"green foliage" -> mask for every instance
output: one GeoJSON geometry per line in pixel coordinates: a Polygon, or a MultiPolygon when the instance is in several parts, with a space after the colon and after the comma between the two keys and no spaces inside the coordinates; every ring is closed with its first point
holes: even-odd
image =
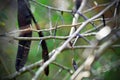
{"type": "Polygon", "coordinates": [[[4,22],[7,18],[5,11],[0,11],[0,27],[4,27],[5,26],[5,22],[4,22]]]}
{"type": "Polygon", "coordinates": [[[105,78],[105,80],[119,80],[120,78],[120,74],[119,76],[120,72],[120,66],[116,67],[112,69],[111,70],[106,72],[104,76],[105,78]]]}

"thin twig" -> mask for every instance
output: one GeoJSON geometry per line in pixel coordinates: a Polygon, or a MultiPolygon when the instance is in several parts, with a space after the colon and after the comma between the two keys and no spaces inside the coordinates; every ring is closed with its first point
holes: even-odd
{"type": "MultiPolygon", "coordinates": [[[[79,22],[81,23],[77,23],[74,25],[69,24],[67,25],[59,25],[56,27],[51,28],[47,29],[35,30],[37,29],[29,28],[17,30],[14,30],[6,33],[0,34],[0,37],[4,37],[9,36],[13,34],[13,35],[17,33],[18,34],[22,32],[30,31],[39,32],[43,32],[44,30],[44,32],[53,30],[61,28],[68,27],[78,26],[82,24],[84,22],[79,22]]],[[[92,21],[98,21],[103,19],[101,18],[99,18],[92,21]]],[[[88,31],[86,32],[84,33],[88,33],[88,31]]],[[[98,26],[97,28],[99,28],[98,26]]],[[[101,25],[102,27],[102,24],[101,25]]],[[[92,30],[93,30],[93,29],[92,28],[92,30]]],[[[95,29],[94,28],[94,30],[95,30],[95,29]]],[[[91,31],[89,31],[89,32],[90,32],[91,31]]]]}
{"type": "Polygon", "coordinates": [[[10,75],[3,78],[4,79],[12,79],[18,77],[16,76],[20,76],[20,75],[25,73],[26,72],[35,68],[37,68],[41,66],[43,61],[41,60],[35,63],[24,67],[19,70],[19,72],[16,71],[16,72],[10,75]]]}
{"type": "MultiPolygon", "coordinates": [[[[4,35],[4,37],[9,37],[14,39],[15,40],[29,40],[38,41],[43,40],[54,39],[65,40],[69,38],[69,36],[52,36],[38,37],[21,37],[11,36],[7,34],[8,35],[4,35]]],[[[93,36],[97,33],[92,32],[94,33],[90,33],[82,34],[80,35],[84,37],[90,36],[93,36]]]]}
{"type": "Polygon", "coordinates": [[[72,76],[73,72],[73,71],[67,67],[62,65],[55,62],[53,62],[51,63],[65,70],[71,74],[72,76]]]}
{"type": "Polygon", "coordinates": [[[39,2],[39,3],[34,0],[30,0],[35,3],[39,6],[42,6],[49,9],[62,12],[72,13],[72,10],[64,10],[56,8],[49,6],[46,5],[39,2]]]}
{"type": "Polygon", "coordinates": [[[105,6],[104,7],[109,5],[111,3],[109,2],[110,3],[100,4],[89,9],[83,11],[82,13],[86,13],[91,11],[97,8],[101,7],[105,6]]]}
{"type": "Polygon", "coordinates": [[[12,37],[16,40],[31,40],[38,41],[48,39],[55,39],[64,40],[68,39],[68,36],[47,36],[43,37],[12,37]]]}
{"type": "MultiPolygon", "coordinates": [[[[93,49],[93,46],[89,45],[83,45],[81,46],[77,46],[67,47],[63,50],[65,50],[78,49],[85,49],[85,48],[89,49],[93,49]]],[[[120,45],[111,45],[109,49],[114,48],[120,48],[120,45]]],[[[94,47],[97,49],[101,47],[99,46],[94,47]]]]}

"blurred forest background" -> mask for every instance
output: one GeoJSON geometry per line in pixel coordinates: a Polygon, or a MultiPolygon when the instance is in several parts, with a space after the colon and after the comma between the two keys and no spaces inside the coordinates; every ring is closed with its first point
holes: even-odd
{"type": "MultiPolygon", "coordinates": [[[[17,5],[16,0],[0,0],[0,80],[1,80],[9,75],[14,73],[16,72],[15,67],[16,52],[17,53],[18,40],[16,40],[12,37],[11,36],[18,36],[19,33],[10,33],[10,32],[18,30],[17,15],[17,5]],[[5,34],[9,34],[10,36],[6,36],[5,34]]],[[[49,9],[40,5],[42,4],[56,8],[61,10],[65,10],[72,11],[73,9],[74,4],[73,0],[36,0],[32,1],[32,0],[30,2],[32,11],[34,16],[41,28],[41,30],[48,29],[52,27],[55,28],[60,25],[64,25],[64,26],[58,29],[54,30],[43,31],[45,37],[46,36],[68,36],[70,32],[71,26],[73,17],[74,17],[72,13],[70,12],[58,11],[49,9]]],[[[103,52],[106,54],[101,55],[101,56],[98,60],[94,62],[91,69],[91,73],[90,77],[82,79],[85,80],[119,80],[120,78],[120,51],[120,42],[118,41],[114,44],[118,46],[108,48],[103,52]]],[[[88,55],[90,50],[88,49],[87,53],[83,54],[84,51],[85,53],[85,48],[77,48],[75,49],[67,49],[63,51],[59,54],[54,62],[50,64],[50,71],[49,76],[45,76],[44,72],[39,76],[39,80],[69,80],[72,74],[70,74],[69,70],[70,70],[74,72],[75,71],[72,64],[73,57],[77,64],[77,66],[79,66],[84,62],[86,58],[86,54],[88,55]],[[68,70],[66,70],[54,64],[57,63],[67,68],[68,70]]],[[[40,60],[41,60],[41,48],[39,45],[40,41],[38,40],[33,40],[31,45],[29,54],[26,65],[24,66],[30,65],[40,60]]],[[[65,40],[52,38],[46,40],[49,51],[49,52],[63,44],[65,40]]],[[[31,80],[34,74],[38,69],[36,66],[31,72],[31,70],[16,76],[16,80],[31,80]]],[[[87,5],[84,9],[88,9],[92,7],[93,6],[93,2],[96,1],[98,2],[98,4],[108,3],[112,2],[109,0],[88,0],[87,5]]],[[[89,18],[98,13],[97,9],[84,14],[89,18]]],[[[76,47],[78,45],[83,45],[83,46],[87,44],[83,39],[79,39],[76,43],[76,47]]],[[[81,31],[81,33],[93,28],[93,27],[90,23],[86,28],[81,31]]],[[[91,41],[95,39],[95,37],[93,36],[87,36],[88,40],[91,41]]],[[[79,18],[78,23],[82,22],[85,20],[83,18],[79,18]]],[[[33,37],[38,37],[38,34],[35,32],[33,32],[33,37]]],[[[102,21],[96,21],[95,24],[97,25],[102,23],[102,21]]],[[[101,43],[105,41],[104,39],[101,43]]],[[[33,28],[35,28],[34,26],[33,24],[33,28]]],[[[99,9],[102,10],[103,8],[99,9]]],[[[111,13],[106,13],[109,14],[111,13]]]]}

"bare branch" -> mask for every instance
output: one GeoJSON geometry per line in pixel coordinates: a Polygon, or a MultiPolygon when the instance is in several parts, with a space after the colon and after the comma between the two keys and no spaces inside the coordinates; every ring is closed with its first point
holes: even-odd
{"type": "Polygon", "coordinates": [[[67,36],[48,36],[44,37],[12,37],[16,40],[35,40],[36,41],[48,39],[54,39],[65,40],[69,37],[67,36]]]}
{"type": "MultiPolygon", "coordinates": [[[[83,0],[81,4],[81,5],[77,11],[77,12],[82,13],[82,11],[86,4],[86,0],[83,0]]],[[[77,13],[75,13],[74,16],[72,23],[72,25],[74,25],[77,23],[79,16],[79,14],[77,13]]],[[[75,31],[75,26],[73,26],[71,29],[70,34],[68,35],[72,35],[75,31]]]]}
{"type": "MultiPolygon", "coordinates": [[[[85,69],[85,70],[88,69],[86,70],[90,71],[92,64],[98,60],[105,50],[109,48],[114,42],[115,44],[115,42],[120,40],[120,31],[116,32],[116,34],[112,34],[111,38],[108,40],[104,42],[105,43],[101,45],[97,51],[96,50],[94,54],[89,56],[86,60],[79,68],[71,77],[71,80],[77,80],[75,79],[79,76],[77,75],[80,75],[82,70],[85,69]],[[90,59],[91,59],[91,60],[90,61],[90,59]],[[86,67],[87,67],[88,68],[86,68],[86,67]]],[[[93,51],[94,49],[94,48],[97,46],[93,47],[93,51]]]]}
{"type": "Polygon", "coordinates": [[[54,55],[47,61],[41,66],[35,74],[35,76],[31,79],[33,80],[37,80],[38,78],[38,77],[44,69],[44,68],[55,60],[58,54],[60,54],[60,53],[67,45],[79,32],[80,31],[91,21],[99,17],[100,16],[112,6],[116,3],[116,0],[113,2],[103,10],[101,12],[89,19],[84,22],[83,23],[70,37],[63,43],[64,44],[59,47],[59,49],[58,47],[54,53],[54,55]]]}
{"type": "Polygon", "coordinates": [[[62,65],[55,62],[53,62],[51,63],[65,70],[71,74],[72,76],[73,73],[74,72],[67,67],[62,65]]]}
{"type": "Polygon", "coordinates": [[[8,76],[3,78],[4,79],[13,79],[17,77],[18,76],[19,76],[24,73],[29,71],[30,70],[35,69],[33,68],[37,68],[41,66],[43,61],[41,60],[37,62],[28,66],[26,66],[22,68],[21,68],[19,72],[16,71],[16,72],[8,76]]]}

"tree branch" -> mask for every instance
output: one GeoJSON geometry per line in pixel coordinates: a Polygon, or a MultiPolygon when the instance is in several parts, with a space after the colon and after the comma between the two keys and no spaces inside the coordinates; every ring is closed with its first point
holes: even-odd
{"type": "Polygon", "coordinates": [[[38,77],[44,69],[45,67],[51,63],[56,59],[57,55],[59,55],[62,50],[65,49],[65,48],[70,41],[84,28],[89,22],[99,17],[100,16],[112,6],[116,3],[116,0],[113,2],[103,10],[101,12],[89,19],[84,22],[83,23],[70,37],[62,44],[64,45],[62,45],[54,51],[53,55],[54,53],[54,55],[40,67],[35,74],[35,76],[31,79],[33,80],[37,80],[38,78],[38,77]]]}

